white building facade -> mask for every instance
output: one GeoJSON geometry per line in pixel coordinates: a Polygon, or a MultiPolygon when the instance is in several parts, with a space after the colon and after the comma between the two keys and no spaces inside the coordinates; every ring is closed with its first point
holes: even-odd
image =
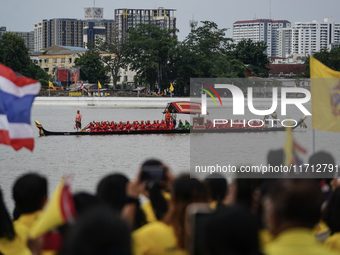
{"type": "Polygon", "coordinates": [[[288,20],[257,19],[253,19],[255,20],[237,21],[233,24],[233,39],[235,44],[244,39],[250,39],[255,42],[264,41],[268,47],[265,53],[269,56],[274,56],[274,57],[278,56],[279,48],[277,44],[278,29],[285,28],[290,28],[291,24],[288,20]]]}
{"type": "Polygon", "coordinates": [[[280,51],[278,57],[287,57],[287,54],[296,55],[306,55],[304,56],[312,55],[316,52],[318,52],[322,49],[331,49],[335,47],[340,43],[340,23],[336,23],[331,19],[326,18],[321,22],[316,21],[308,22],[296,22],[295,27],[288,29],[279,29],[278,31],[277,44],[282,46],[280,51]]]}

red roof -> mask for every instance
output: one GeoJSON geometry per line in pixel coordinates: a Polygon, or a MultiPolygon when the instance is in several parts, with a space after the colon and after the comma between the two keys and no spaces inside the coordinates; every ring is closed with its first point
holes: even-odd
{"type": "Polygon", "coordinates": [[[245,23],[256,23],[263,22],[267,21],[271,23],[283,23],[285,21],[286,23],[290,23],[289,21],[285,20],[276,20],[262,19],[259,19],[255,20],[251,20],[237,21],[232,24],[245,23]]]}
{"type": "Polygon", "coordinates": [[[269,73],[270,74],[281,74],[279,73],[288,74],[292,73],[294,74],[301,73],[305,71],[305,65],[303,64],[272,64],[268,67],[270,68],[269,73]]]}
{"type": "Polygon", "coordinates": [[[187,114],[201,114],[201,104],[199,103],[187,101],[180,101],[176,102],[172,102],[172,105],[176,108],[178,113],[187,114]]]}

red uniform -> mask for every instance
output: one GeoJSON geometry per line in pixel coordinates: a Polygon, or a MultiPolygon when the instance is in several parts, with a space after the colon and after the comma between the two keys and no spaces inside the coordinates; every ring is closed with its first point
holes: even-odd
{"type": "Polygon", "coordinates": [[[170,124],[171,115],[167,110],[167,114],[166,112],[165,117],[166,129],[168,129],[170,124]]]}
{"type": "Polygon", "coordinates": [[[123,131],[124,127],[124,123],[123,125],[121,121],[118,126],[118,131],[123,131]]]}
{"type": "Polygon", "coordinates": [[[143,120],[140,125],[139,123],[139,129],[141,130],[145,130],[145,125],[143,120]]]}
{"type": "Polygon", "coordinates": [[[131,128],[131,124],[129,122],[129,120],[125,126],[125,130],[130,130],[131,128]]]}

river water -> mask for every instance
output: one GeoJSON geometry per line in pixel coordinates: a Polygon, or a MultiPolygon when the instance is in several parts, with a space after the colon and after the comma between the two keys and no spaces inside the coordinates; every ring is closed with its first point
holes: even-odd
{"type": "MultiPolygon", "coordinates": [[[[163,161],[177,174],[183,172],[189,172],[190,164],[190,134],[129,135],[87,136],[57,136],[39,137],[38,130],[35,126],[34,120],[38,120],[48,131],[74,131],[73,128],[76,110],[80,110],[83,117],[83,126],[92,121],[99,121],[106,120],[110,121],[157,120],[163,117],[162,112],[164,108],[122,108],[115,106],[107,106],[103,107],[95,106],[50,106],[36,105],[32,107],[31,119],[35,137],[35,147],[33,152],[23,149],[17,152],[8,146],[0,145],[0,186],[4,193],[5,200],[10,210],[14,207],[11,197],[11,189],[15,179],[25,172],[37,172],[47,177],[49,182],[49,192],[53,190],[63,175],[70,174],[74,176],[72,186],[73,191],[85,191],[94,192],[97,184],[102,177],[109,173],[118,172],[126,174],[130,178],[135,178],[137,172],[143,161],[149,158],[157,158],[163,161]]],[[[224,134],[223,137],[233,146],[224,152],[232,164],[258,164],[266,162],[266,155],[269,149],[276,149],[284,146],[285,132],[253,134],[224,134]]],[[[316,151],[323,150],[331,152],[339,165],[340,154],[339,145],[339,133],[316,131],[316,151]]],[[[294,135],[298,142],[308,150],[305,161],[312,152],[312,139],[311,118],[306,119],[308,129],[294,131],[294,135]]],[[[209,140],[221,139],[221,134],[213,134],[209,140]]],[[[190,120],[188,115],[180,115],[177,119],[190,120]]],[[[200,152],[199,157],[204,159],[204,153],[200,152]]],[[[298,119],[301,113],[291,117],[298,119]]],[[[244,117],[250,119],[249,115],[244,117]]]]}

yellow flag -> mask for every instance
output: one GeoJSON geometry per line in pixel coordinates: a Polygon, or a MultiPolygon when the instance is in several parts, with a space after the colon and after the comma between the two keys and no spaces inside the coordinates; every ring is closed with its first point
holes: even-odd
{"type": "Polygon", "coordinates": [[[312,128],[314,129],[337,132],[340,132],[340,72],[332,70],[313,57],[310,57],[310,68],[311,86],[312,108],[312,128]]]}
{"type": "Polygon", "coordinates": [[[74,201],[70,190],[70,186],[69,182],[67,178],[63,178],[57,187],[52,197],[40,215],[38,219],[32,227],[29,234],[31,238],[36,238],[52,230],[57,227],[62,225],[67,222],[73,221],[76,215],[74,201]]]}
{"type": "Polygon", "coordinates": [[[98,86],[101,90],[102,87],[99,81],[98,82],[98,86]]]}
{"type": "Polygon", "coordinates": [[[170,91],[174,91],[174,88],[171,82],[170,83],[170,91]]]}
{"type": "Polygon", "coordinates": [[[292,163],[293,157],[294,140],[292,132],[292,128],[290,127],[286,127],[286,139],[284,149],[285,158],[285,162],[284,162],[286,166],[288,166],[292,163]]]}
{"type": "Polygon", "coordinates": [[[49,83],[49,87],[54,88],[53,84],[50,80],[49,83]]]}

